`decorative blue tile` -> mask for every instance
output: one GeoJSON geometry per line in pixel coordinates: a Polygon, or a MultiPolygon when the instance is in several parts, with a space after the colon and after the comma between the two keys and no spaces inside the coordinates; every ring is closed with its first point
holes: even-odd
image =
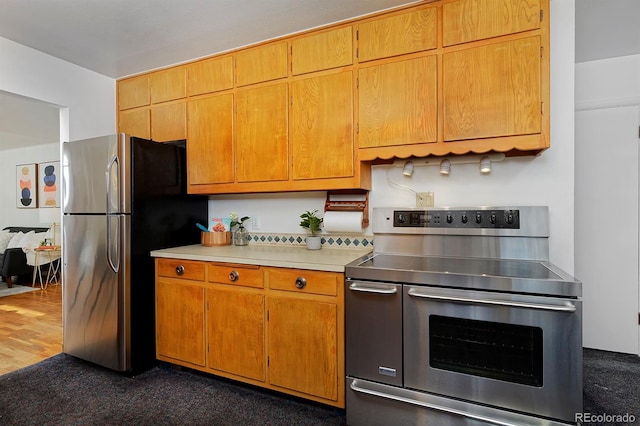
{"type": "MultiPolygon", "coordinates": [[[[292,246],[305,246],[305,239],[308,234],[280,234],[258,233],[251,233],[248,238],[251,244],[277,245],[292,246]]],[[[373,236],[335,235],[333,234],[321,235],[322,246],[329,248],[348,248],[365,247],[373,245],[373,236]]]]}

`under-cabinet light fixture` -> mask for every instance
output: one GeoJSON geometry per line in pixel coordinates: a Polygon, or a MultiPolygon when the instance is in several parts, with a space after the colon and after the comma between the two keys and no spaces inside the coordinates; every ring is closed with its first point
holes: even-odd
{"type": "Polygon", "coordinates": [[[443,175],[449,175],[451,167],[451,162],[449,159],[445,159],[440,162],[440,174],[443,175]]]}
{"type": "Polygon", "coordinates": [[[410,177],[413,175],[414,171],[414,165],[412,161],[406,161],[403,166],[403,169],[402,174],[405,176],[410,177]]]}
{"type": "Polygon", "coordinates": [[[505,159],[505,154],[501,153],[492,153],[483,155],[467,155],[440,157],[435,156],[420,158],[412,158],[408,160],[395,160],[393,164],[395,168],[400,166],[403,170],[403,176],[412,177],[415,167],[428,166],[435,166],[439,167],[441,175],[446,176],[450,174],[452,165],[459,164],[479,164],[481,174],[487,174],[491,172],[493,162],[498,162],[505,159]]]}

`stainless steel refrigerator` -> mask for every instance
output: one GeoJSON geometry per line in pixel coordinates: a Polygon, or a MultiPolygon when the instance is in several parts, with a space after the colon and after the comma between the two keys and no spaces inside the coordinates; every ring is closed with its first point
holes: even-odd
{"type": "Polygon", "coordinates": [[[154,262],[150,255],[151,250],[198,243],[201,237],[196,222],[207,223],[207,197],[186,195],[186,155],[184,145],[159,143],[120,134],[64,143],[62,161],[63,253],[63,352],[117,371],[135,374],[155,366],[155,317],[154,262]]]}

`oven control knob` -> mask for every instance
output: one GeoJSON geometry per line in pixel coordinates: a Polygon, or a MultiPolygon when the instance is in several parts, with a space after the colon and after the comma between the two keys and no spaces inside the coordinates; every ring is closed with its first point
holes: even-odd
{"type": "Polygon", "coordinates": [[[462,224],[463,223],[467,223],[468,221],[468,216],[466,214],[462,214],[461,217],[462,224]]]}
{"type": "Polygon", "coordinates": [[[496,224],[497,220],[497,218],[495,214],[491,214],[490,217],[490,223],[492,224],[496,224]]]}
{"type": "Polygon", "coordinates": [[[447,214],[446,217],[446,222],[450,224],[453,222],[453,216],[451,214],[447,214]]]}
{"type": "Polygon", "coordinates": [[[513,216],[512,214],[508,214],[506,218],[507,225],[508,224],[513,224],[513,216]]]}
{"type": "Polygon", "coordinates": [[[482,222],[482,218],[481,213],[480,215],[479,213],[475,215],[475,223],[480,224],[482,222]]]}
{"type": "Polygon", "coordinates": [[[399,213],[397,216],[397,222],[400,223],[405,223],[406,219],[404,214],[399,213]]]}

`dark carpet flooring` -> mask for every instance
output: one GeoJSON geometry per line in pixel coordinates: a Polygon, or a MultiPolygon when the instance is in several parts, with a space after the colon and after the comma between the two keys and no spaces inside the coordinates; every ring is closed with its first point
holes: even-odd
{"type": "MultiPolygon", "coordinates": [[[[184,370],[173,369],[165,365],[153,369],[133,378],[125,377],[66,355],[60,354],[32,366],[0,376],[0,425],[285,425],[343,425],[345,421],[344,411],[318,404],[184,370]]],[[[616,415],[628,413],[640,418],[640,358],[636,356],[584,349],[584,408],[587,413],[616,415]]]]}

